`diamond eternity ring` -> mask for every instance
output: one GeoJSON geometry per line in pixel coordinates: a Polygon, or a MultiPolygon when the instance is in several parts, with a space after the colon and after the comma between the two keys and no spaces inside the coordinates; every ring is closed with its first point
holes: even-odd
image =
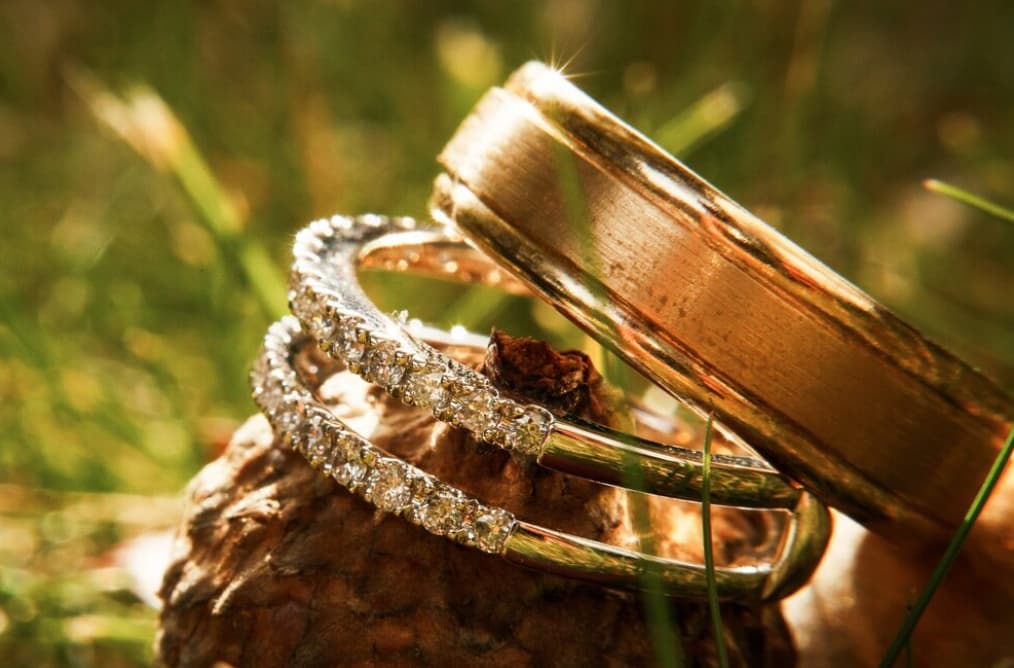
{"type": "MultiPolygon", "coordinates": [[[[630,487],[631,467],[640,467],[641,491],[677,498],[700,500],[703,477],[702,451],[654,442],[608,428],[556,416],[541,406],[526,405],[500,394],[482,374],[456,362],[411,334],[404,321],[382,313],[363,292],[356,277],[359,265],[369,264],[409,269],[444,267],[490,283],[494,266],[463,244],[449,239],[438,229],[422,225],[411,219],[367,215],[354,218],[338,216],[313,223],[296,235],[290,297],[292,312],[324,351],[342,361],[349,369],[411,405],[430,408],[436,418],[466,429],[477,438],[532,458],[545,467],[619,487],[630,487]]],[[[712,503],[755,508],[793,509],[807,494],[765,463],[751,457],[714,454],[710,490],[712,503]]]]}
{"type": "MultiPolygon", "coordinates": [[[[289,316],[271,327],[251,377],[254,398],[281,439],[307,458],[310,464],[377,508],[398,515],[430,532],[533,569],[614,588],[641,590],[649,572],[660,582],[666,594],[699,599],[707,594],[705,566],[650,555],[559,532],[524,522],[505,510],[486,505],[398,458],[393,458],[344,425],[316,395],[314,389],[302,379],[293,360],[303,347],[314,343],[289,316]]],[[[792,522],[786,527],[775,562],[714,569],[719,597],[744,601],[769,600],[788,595],[806,581],[822,554],[828,531],[827,510],[808,495],[799,496],[792,522]]]]}

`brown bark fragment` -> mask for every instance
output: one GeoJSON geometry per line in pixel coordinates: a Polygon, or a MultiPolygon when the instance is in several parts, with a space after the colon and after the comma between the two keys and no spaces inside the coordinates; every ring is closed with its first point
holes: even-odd
{"type": "Polygon", "coordinates": [[[482,370],[497,387],[508,393],[542,405],[558,413],[584,416],[597,421],[608,421],[607,399],[603,401],[605,390],[602,378],[585,353],[576,350],[557,352],[548,343],[525,337],[512,337],[501,330],[493,329],[482,370]]]}
{"type": "MultiPolygon", "coordinates": [[[[189,503],[161,593],[165,603],[157,646],[161,661],[170,666],[208,666],[219,660],[236,666],[529,666],[652,665],[654,655],[641,602],[632,594],[609,591],[514,567],[498,558],[460,547],[369,506],[310,468],[300,456],[275,442],[266,421],[257,415],[238,430],[224,455],[201,471],[188,488],[189,503]]],[[[541,469],[404,407],[347,373],[338,373],[320,391],[352,426],[383,448],[491,503],[507,507],[524,519],[580,535],[620,544],[631,543],[624,493],[541,469]]],[[[491,376],[515,392],[595,418],[605,414],[600,377],[584,357],[556,353],[547,347],[494,334],[494,349],[485,365],[491,376]]],[[[791,665],[795,656],[778,608],[725,607],[726,631],[735,665],[791,665]]],[[[714,649],[704,603],[673,600],[672,610],[690,665],[714,665],[714,649]]],[[[758,524],[741,511],[723,508],[715,517],[718,553],[733,562],[765,543],[758,524]]],[[[700,529],[697,506],[668,503],[653,505],[653,516],[671,537],[683,538],[700,529]]],[[[699,547],[669,538],[662,546],[669,554],[699,559],[699,547]]],[[[316,356],[303,366],[328,366],[316,356]]]]}

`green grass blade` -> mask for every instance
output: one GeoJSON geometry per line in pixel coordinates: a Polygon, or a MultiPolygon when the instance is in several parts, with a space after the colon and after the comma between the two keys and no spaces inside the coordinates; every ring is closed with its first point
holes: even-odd
{"type": "Polygon", "coordinates": [[[1014,223],[1014,210],[1008,209],[955,186],[935,179],[928,179],[923,182],[924,188],[928,191],[944,195],[962,203],[978,209],[1008,222],[1014,223]]]}
{"type": "Polygon", "coordinates": [[[747,88],[738,82],[727,82],[703,96],[682,112],[665,123],[653,134],[657,142],[669,152],[677,156],[684,157],[706,141],[726,128],[747,105],[747,88]]]}
{"type": "Polygon", "coordinates": [[[122,97],[112,92],[85,70],[67,70],[68,83],[83,99],[96,119],[132,148],[157,170],[172,173],[198,214],[197,218],[211,234],[220,253],[249,285],[265,316],[273,321],[287,312],[286,282],[265,250],[243,234],[243,220],[235,205],[216,178],[185,127],[157,93],[141,85],[122,97]]]}
{"type": "Polygon", "coordinates": [[[881,668],[890,668],[909,644],[911,636],[921,617],[937,589],[950,569],[967,536],[992,492],[1014,449],[1014,430],[1013,428],[968,511],[961,525],[953,537],[920,596],[906,617],[899,631],[880,664],[881,668]]]}
{"type": "Polygon", "coordinates": [[[729,664],[727,649],[724,637],[724,630],[718,598],[715,571],[712,537],[710,495],[711,469],[711,447],[713,428],[713,415],[709,415],[706,427],[704,443],[702,501],[702,516],[703,548],[706,571],[709,608],[713,631],[713,636],[716,647],[718,663],[721,668],[727,668],[729,664]]]}
{"type": "MultiPolygon", "coordinates": [[[[741,110],[745,100],[742,88],[734,84],[726,84],[700,100],[660,129],[659,139],[666,148],[677,153],[685,153],[726,127],[741,110]]],[[[601,275],[590,227],[591,219],[583,184],[572,154],[561,147],[556,150],[556,164],[568,220],[579,243],[585,266],[590,275],[601,275]]],[[[671,607],[662,590],[659,574],[649,567],[643,574],[645,593],[642,599],[658,663],[663,666],[682,666],[687,662],[679,636],[672,631],[676,626],[671,607]]],[[[631,498],[631,513],[635,531],[640,536],[640,549],[651,552],[654,544],[648,509],[640,497],[634,494],[631,498]]],[[[624,485],[631,490],[644,490],[643,478],[638,461],[631,461],[624,476],[624,485]]],[[[724,641],[720,636],[719,644],[724,666],[728,664],[724,641]]],[[[592,292],[600,292],[601,286],[593,283],[585,286],[592,292]]],[[[708,564],[708,576],[714,585],[713,563],[708,564]]],[[[707,531],[710,537],[710,522],[705,508],[707,531]]],[[[605,369],[607,378],[612,380],[616,377],[605,369]]],[[[710,539],[706,548],[710,553],[710,539]]]]}
{"type": "MultiPolygon", "coordinates": [[[[663,589],[659,565],[648,563],[641,575],[644,591],[640,598],[651,637],[656,663],[663,668],[681,668],[687,664],[685,652],[679,634],[674,631],[678,626],[668,599],[663,589]]],[[[646,495],[637,491],[645,489],[645,483],[640,463],[635,455],[628,453],[624,468],[623,485],[636,493],[628,495],[631,526],[636,536],[638,549],[645,553],[653,554],[657,553],[654,532],[646,495]]],[[[606,367],[622,365],[620,361],[611,355],[605,358],[606,367]]],[[[632,431],[635,423],[631,419],[627,424],[618,426],[632,431]]],[[[619,377],[614,370],[604,369],[603,371],[614,378],[619,377]]]]}
{"type": "Polygon", "coordinates": [[[447,308],[445,313],[446,321],[452,325],[461,325],[471,330],[475,329],[492,321],[494,316],[507,305],[511,296],[505,292],[493,292],[474,288],[467,291],[451,304],[447,308]]]}
{"type": "MultiPolygon", "coordinates": [[[[644,591],[641,599],[658,665],[668,668],[676,668],[686,664],[685,655],[679,635],[673,630],[678,628],[669,602],[663,591],[661,578],[655,565],[649,564],[641,574],[644,591]]],[[[591,231],[591,218],[580,175],[573,155],[561,147],[556,152],[556,163],[569,223],[574,230],[585,266],[591,275],[600,275],[598,268],[600,263],[594,247],[591,231]]],[[[643,495],[634,494],[630,496],[630,511],[633,528],[638,537],[639,549],[647,553],[654,553],[654,536],[648,507],[643,495]]],[[[640,463],[633,457],[625,466],[624,485],[635,492],[645,488],[640,463]]],[[[594,293],[601,292],[601,286],[592,282],[584,287],[594,293]]],[[[613,375],[604,369],[607,376],[613,375]]]]}
{"type": "Polygon", "coordinates": [[[220,252],[232,261],[253,291],[265,315],[272,320],[279,318],[288,312],[285,283],[266,251],[243,235],[240,217],[236,212],[235,208],[194,143],[186,135],[182,142],[176,159],[170,162],[170,168],[195,207],[201,214],[200,218],[211,233],[220,252]]]}

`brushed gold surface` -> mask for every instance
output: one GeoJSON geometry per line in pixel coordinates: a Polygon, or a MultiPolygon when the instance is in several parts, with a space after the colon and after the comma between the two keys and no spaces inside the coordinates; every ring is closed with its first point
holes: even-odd
{"type": "Polygon", "coordinates": [[[447,173],[437,180],[431,207],[436,218],[452,224],[468,239],[653,380],[702,412],[710,411],[776,465],[828,501],[874,529],[900,539],[936,539],[958,524],[1010,427],[1012,399],[982,375],[925,338],[872,299],[739,206],[590,99],[553,70],[533,62],[517,72],[503,89],[492,89],[466,119],[439,157],[447,173]]]}

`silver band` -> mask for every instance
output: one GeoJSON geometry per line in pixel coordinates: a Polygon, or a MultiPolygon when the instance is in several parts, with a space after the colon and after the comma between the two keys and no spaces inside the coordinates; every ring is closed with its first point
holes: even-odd
{"type": "MultiPolygon", "coordinates": [[[[708,591],[704,566],[631,551],[526,523],[507,511],[484,504],[399,459],[392,458],[340,422],[299,376],[293,357],[310,341],[293,318],[286,318],[271,327],[251,377],[254,397],[278,434],[313,465],[357,495],[385,511],[397,514],[430,532],[527,567],[601,585],[629,589],[642,589],[649,573],[658,579],[667,594],[682,597],[704,597],[708,591]]],[[[719,597],[743,601],[771,599],[789,594],[808,578],[823,551],[829,529],[827,510],[808,495],[801,496],[774,563],[714,569],[719,597]]]]}
{"type": "MultiPolygon", "coordinates": [[[[375,252],[399,268],[443,266],[467,267],[471,275],[484,274],[473,252],[461,243],[454,243],[435,228],[423,228],[411,219],[367,215],[356,218],[339,217],[314,222],[296,236],[290,298],[293,312],[324,351],[342,360],[348,368],[412,405],[431,408],[436,418],[469,430],[477,438],[531,457],[548,468],[612,485],[625,486],[632,466],[639,466],[645,492],[699,501],[703,478],[701,451],[661,444],[607,428],[558,418],[542,407],[522,404],[500,395],[484,376],[454,361],[414,337],[402,322],[380,312],[358,286],[357,266],[375,252]]],[[[749,457],[715,454],[712,467],[711,498],[715,504],[763,508],[795,508],[805,493],[763,462],[749,457]]]]}

